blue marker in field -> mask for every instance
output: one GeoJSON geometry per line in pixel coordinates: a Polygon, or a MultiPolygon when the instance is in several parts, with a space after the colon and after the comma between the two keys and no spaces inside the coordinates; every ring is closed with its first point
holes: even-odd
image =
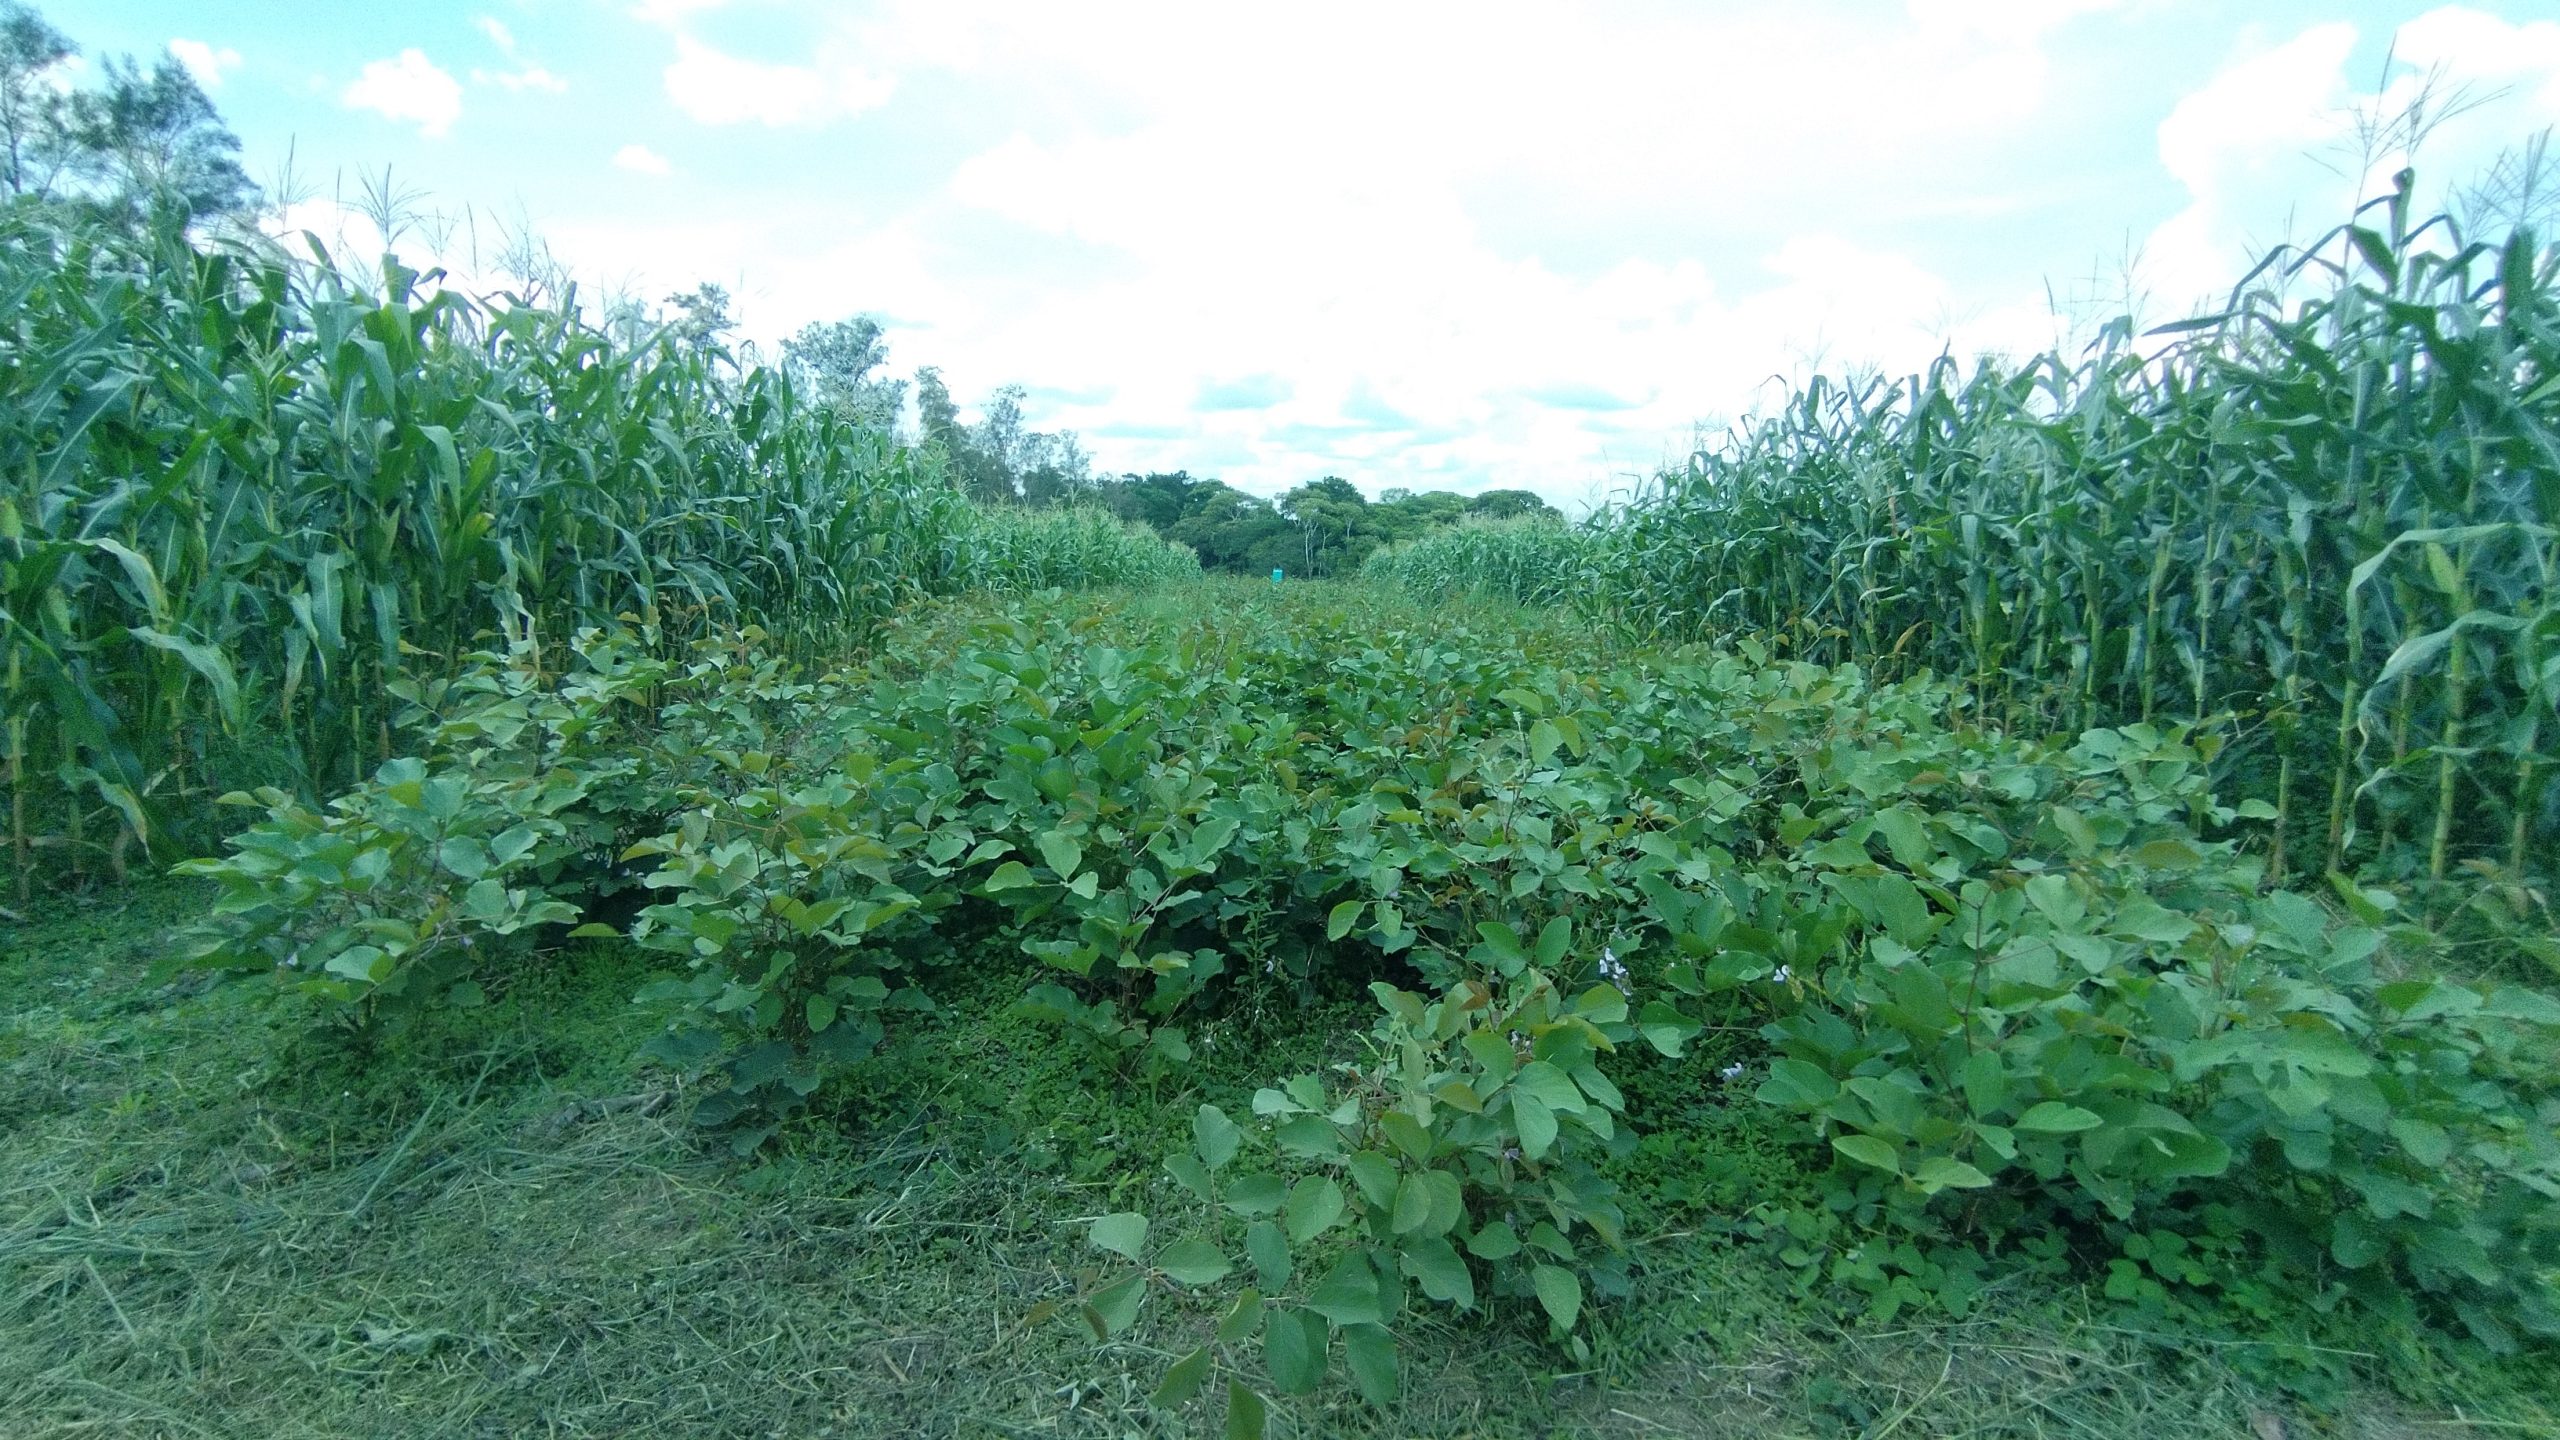
{"type": "Polygon", "coordinates": [[[1275,567],[1271,573],[1271,580],[1276,585],[1282,583],[1284,579],[1284,570],[1279,567],[1275,567]]]}

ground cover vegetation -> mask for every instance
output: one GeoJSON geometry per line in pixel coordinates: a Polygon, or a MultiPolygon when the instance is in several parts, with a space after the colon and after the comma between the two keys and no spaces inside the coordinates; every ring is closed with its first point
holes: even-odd
{"type": "MultiPolygon", "coordinates": [[[[1176,474],[1092,485],[1072,438],[1022,432],[1019,405],[966,428],[929,372],[907,444],[875,326],[811,327],[770,367],[730,348],[715,286],[648,326],[556,296],[459,297],[392,261],[369,273],[207,224],[183,187],[22,195],[0,220],[0,592],[14,873],[0,1057],[0,1381],[36,1433],[2368,1434],[2553,1431],[2560,1334],[2560,1021],[2547,902],[2554,373],[2550,252],[2410,223],[2406,190],[2150,350],[2119,328],[2087,360],[1805,393],[1625,510],[1569,528],[1516,497],[1383,496],[1326,479],[1259,514],[1232,488],[1176,474]],[[1212,568],[1350,572],[1369,584],[1241,582],[1212,568]]],[[[6,40],[43,68],[51,34],[11,9],[6,40]]]]}

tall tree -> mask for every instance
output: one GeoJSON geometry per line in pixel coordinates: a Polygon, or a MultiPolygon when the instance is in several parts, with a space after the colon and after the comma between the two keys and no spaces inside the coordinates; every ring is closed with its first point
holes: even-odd
{"type": "Polygon", "coordinates": [[[1487,518],[1512,518],[1522,516],[1539,516],[1561,518],[1561,514],[1534,492],[1516,489],[1498,489],[1481,492],[1467,501],[1467,514],[1487,518]]]}
{"type": "Polygon", "coordinates": [[[1338,575],[1350,572],[1382,539],[1369,514],[1369,504],[1354,483],[1337,476],[1327,476],[1291,490],[1279,501],[1279,512],[1298,525],[1302,533],[1302,568],[1311,575],[1338,575]]]}
{"type": "Polygon", "coordinates": [[[68,102],[56,82],[57,67],[77,53],[77,47],[30,9],[14,0],[0,0],[0,144],[5,146],[0,177],[10,195],[47,195],[67,160],[68,102]]]}
{"type": "Polygon", "coordinates": [[[107,61],[103,88],[73,95],[69,117],[79,155],[75,164],[93,184],[92,202],[106,213],[126,221],[175,216],[182,224],[243,216],[254,208],[257,192],[238,162],[239,143],[186,67],[166,55],[147,73],[129,58],[107,61]]]}
{"type": "Polygon", "coordinates": [[[949,445],[960,433],[958,410],[938,367],[920,367],[915,377],[920,437],[925,445],[949,445]]]}
{"type": "Polygon", "coordinates": [[[724,287],[704,281],[692,291],[667,295],[665,303],[675,311],[668,323],[670,331],[679,342],[693,348],[711,350],[722,348],[725,337],[737,327],[729,309],[731,297],[724,287]]]}
{"type": "Polygon", "coordinates": [[[859,316],[829,323],[811,323],[782,344],[785,364],[803,378],[820,404],[848,418],[884,429],[894,429],[904,408],[906,387],[903,381],[881,374],[888,357],[881,325],[870,316],[859,316]]]}

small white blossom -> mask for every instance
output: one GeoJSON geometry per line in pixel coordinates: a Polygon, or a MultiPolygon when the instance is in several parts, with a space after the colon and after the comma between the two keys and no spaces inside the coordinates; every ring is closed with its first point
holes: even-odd
{"type": "Polygon", "coordinates": [[[1506,1161],[1518,1161],[1521,1157],[1521,1149],[1515,1145],[1505,1147],[1501,1157],[1506,1161]]]}
{"type": "Polygon", "coordinates": [[[1791,965],[1781,964],[1776,970],[1772,977],[1774,983],[1785,984],[1790,982],[1792,978],[1791,965]]]}
{"type": "Polygon", "coordinates": [[[1599,971],[1603,979],[1622,988],[1628,977],[1628,969],[1623,963],[1619,962],[1612,949],[1605,947],[1599,965],[1599,971]]]}
{"type": "Polygon", "coordinates": [[[1729,1083],[1736,1080],[1744,1073],[1746,1066],[1741,1062],[1737,1061],[1729,1065],[1718,1072],[1722,1081],[1729,1083]]]}

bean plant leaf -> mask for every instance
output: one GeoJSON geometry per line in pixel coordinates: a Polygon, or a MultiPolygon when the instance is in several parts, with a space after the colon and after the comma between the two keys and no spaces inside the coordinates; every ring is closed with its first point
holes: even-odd
{"type": "Polygon", "coordinates": [[[1338,1183],[1328,1177],[1305,1177],[1291,1190],[1284,1215],[1288,1236],[1292,1244],[1304,1244],[1334,1225],[1345,1212],[1346,1205],[1344,1193],[1338,1183]]]}
{"type": "Polygon", "coordinates": [[[1209,1374],[1213,1357],[1209,1347],[1201,1346],[1189,1352],[1169,1368],[1150,1398],[1150,1402],[1161,1409],[1179,1409],[1196,1395],[1209,1374]]]}
{"type": "Polygon", "coordinates": [[[1228,1407],[1224,1430],[1226,1440],[1265,1440],[1268,1420],[1267,1406],[1259,1394],[1234,1379],[1228,1382],[1228,1407]]]}
{"type": "Polygon", "coordinates": [[[1874,1136],[1852,1134],[1834,1137],[1832,1147],[1843,1156],[1857,1163],[1899,1175],[1901,1168],[1898,1152],[1892,1145],[1874,1136]]]}
{"type": "Polygon", "coordinates": [[[1516,1090],[1512,1094],[1512,1110],[1521,1152],[1525,1158],[1534,1160],[1542,1157],[1558,1136],[1557,1123],[1550,1108],[1533,1094],[1516,1090]]]}
{"type": "Polygon", "coordinates": [[[1531,1282],[1537,1297],[1560,1331],[1572,1331],[1578,1318],[1582,1302],[1581,1285],[1573,1273],[1556,1265],[1540,1263],[1532,1268],[1531,1282]]]}
{"type": "Polygon", "coordinates": [[[1088,1239],[1094,1246],[1134,1260],[1140,1259],[1149,1226],[1147,1216],[1136,1212],[1119,1212],[1098,1218],[1090,1224],[1088,1239]]]}
{"type": "Polygon", "coordinates": [[[1233,1266],[1227,1255],[1206,1241],[1195,1237],[1179,1240],[1161,1250],[1155,1260],[1156,1268],[1177,1282],[1194,1287],[1213,1283],[1231,1273],[1233,1266]]]}
{"type": "Polygon", "coordinates": [[[2056,1134],[2073,1133],[2094,1129],[2103,1123],[2101,1117],[2088,1110],[2056,1101],[2043,1101],[2031,1107],[2009,1126],[2018,1132],[2056,1134]]]}
{"type": "Polygon", "coordinates": [[[1355,1385],[1369,1405],[1384,1410],[1395,1404],[1400,1388],[1398,1357],[1394,1336],[1384,1326],[1363,1324],[1345,1327],[1341,1332],[1346,1361],[1355,1385]]]}
{"type": "Polygon", "coordinates": [[[1303,1394],[1313,1391],[1323,1378],[1330,1330],[1324,1318],[1308,1310],[1285,1307],[1273,1310],[1264,1323],[1263,1361],[1275,1387],[1285,1394],[1303,1394]]]}
{"type": "Polygon", "coordinates": [[[1234,1159],[1242,1138],[1242,1131],[1217,1107],[1204,1104],[1196,1112],[1193,1120],[1194,1148],[1202,1164],[1214,1173],[1234,1159]]]}
{"type": "Polygon", "coordinates": [[[1475,1292],[1472,1274],[1453,1246],[1444,1237],[1407,1242],[1402,1252],[1402,1268],[1416,1279],[1430,1298],[1467,1309],[1475,1304],[1475,1292]]]}
{"type": "Polygon", "coordinates": [[[1134,1274],[1094,1294],[1085,1308],[1085,1315],[1097,1338],[1106,1340],[1126,1329],[1134,1322],[1146,1298],[1146,1277],[1142,1274],[1134,1274]]]}

